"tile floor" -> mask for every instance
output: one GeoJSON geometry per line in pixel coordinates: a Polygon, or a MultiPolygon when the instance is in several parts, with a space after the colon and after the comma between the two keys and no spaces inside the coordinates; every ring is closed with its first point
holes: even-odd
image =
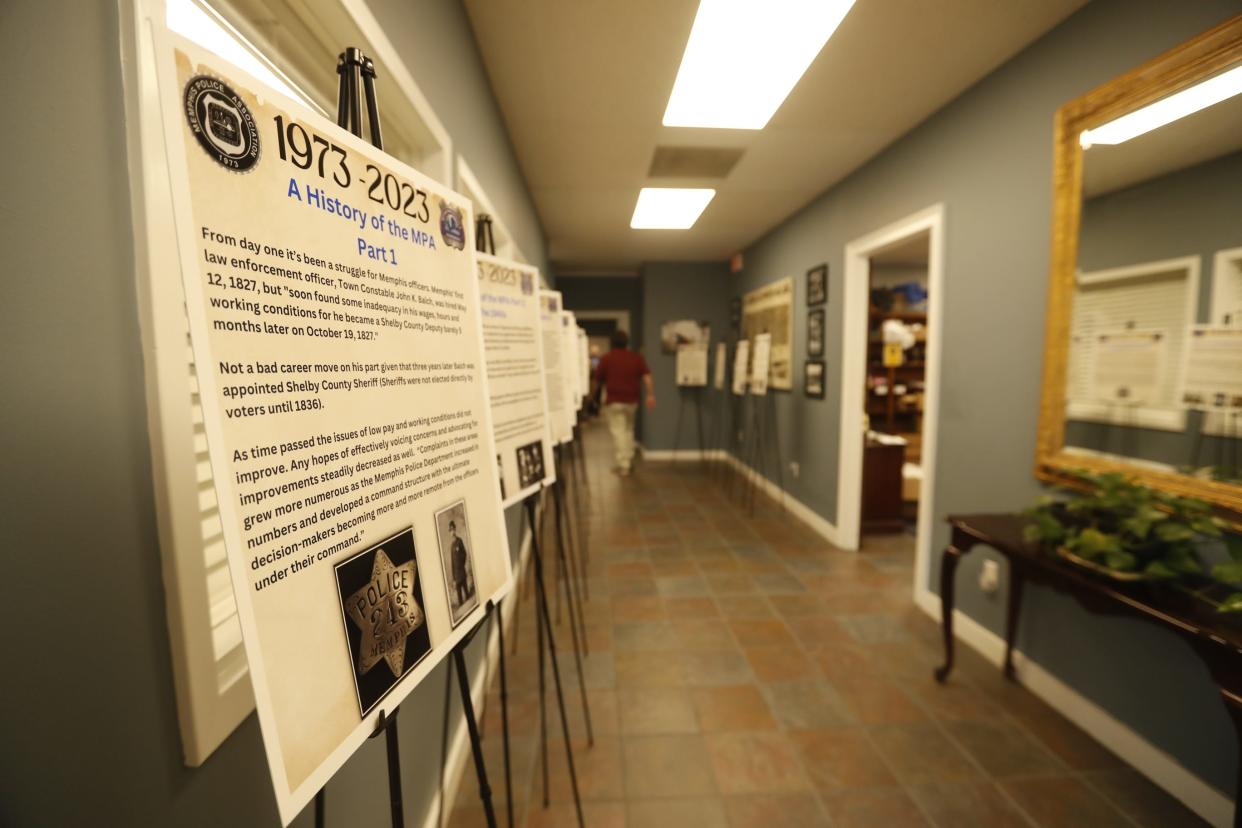
{"type": "MultiPolygon", "coordinates": [[[[1190,826],[1204,823],[1080,730],[962,646],[958,665],[946,686],[931,679],[941,654],[938,628],[911,603],[913,540],[905,536],[869,538],[862,554],[839,551],[766,501],[752,518],[719,470],[687,464],[642,463],[630,479],[610,474],[606,431],[590,426],[585,431],[591,484],[581,500],[590,599],[583,606],[589,650],[583,668],[595,744],[588,748],[567,614],[555,629],[578,779],[587,826],[773,827],[778,826],[1190,826]]],[[[530,586],[524,583],[517,627],[507,637],[517,650],[508,660],[515,826],[576,826],[559,718],[549,673],[547,807],[542,805],[535,629],[530,586]]],[[[506,822],[497,686],[494,680],[484,717],[485,750],[501,826],[506,822]]],[[[472,768],[466,768],[453,812],[441,820],[454,828],[484,824],[472,768]]]]}

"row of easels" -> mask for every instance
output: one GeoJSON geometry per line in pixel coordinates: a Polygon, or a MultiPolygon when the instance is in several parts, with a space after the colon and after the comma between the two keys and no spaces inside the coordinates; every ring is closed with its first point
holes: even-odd
{"type": "Polygon", "coordinates": [[[685,408],[693,407],[697,429],[698,461],[700,465],[713,458],[723,461],[711,467],[709,474],[721,474],[730,496],[736,496],[754,514],[757,491],[761,480],[776,480],[782,511],[784,507],[784,493],[779,434],[775,413],[775,398],[773,394],[735,394],[722,390],[710,390],[705,387],[680,387],[672,456],[675,462],[679,460],[685,408]],[[741,463],[740,473],[732,474],[727,461],[730,456],[738,458],[741,463]],[[711,408],[708,433],[704,431],[704,406],[711,408]]]}

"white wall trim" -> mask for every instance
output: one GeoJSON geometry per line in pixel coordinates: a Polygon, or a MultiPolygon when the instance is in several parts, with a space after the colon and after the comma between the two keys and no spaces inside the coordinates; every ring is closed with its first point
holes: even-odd
{"type": "Polygon", "coordinates": [[[776,503],[782,504],[789,512],[830,543],[838,546],[838,530],[836,526],[763,475],[758,473],[731,454],[721,449],[713,449],[702,453],[696,449],[643,451],[644,460],[660,462],[695,462],[702,459],[711,462],[724,462],[731,466],[776,503]]]}
{"type": "Polygon", "coordinates": [[[575,316],[577,320],[610,320],[615,322],[618,329],[622,330],[631,335],[633,334],[630,311],[626,310],[594,310],[578,311],[574,310],[575,316]]]}
{"type": "Polygon", "coordinates": [[[928,332],[925,383],[925,406],[922,429],[922,464],[924,472],[918,507],[914,593],[927,588],[931,571],[931,542],[935,498],[944,306],[946,282],[945,249],[945,205],[940,202],[848,243],[845,249],[845,267],[842,336],[842,384],[838,472],[837,545],[846,550],[857,550],[860,544],[866,361],[865,345],[868,331],[870,256],[925,231],[929,236],[928,279],[928,332]]]}
{"type": "Polygon", "coordinates": [[[505,222],[464,157],[458,154],[457,159],[455,189],[471,198],[474,203],[476,220],[480,214],[487,214],[492,220],[494,236],[498,236],[495,256],[512,259],[524,264],[530,263],[505,222]]]}
{"type": "MultiPolygon", "coordinates": [[[[1055,709],[1076,725],[1210,824],[1222,828],[1233,825],[1234,804],[1228,797],[1189,771],[1172,757],[1066,684],[1020,650],[1014,649],[1015,676],[1021,685],[1055,709]]],[[[999,668],[1004,663],[1005,640],[959,610],[955,608],[953,617],[955,638],[970,647],[999,668]]],[[[916,592],[916,604],[939,624],[942,616],[940,597],[926,588],[916,592]]]]}

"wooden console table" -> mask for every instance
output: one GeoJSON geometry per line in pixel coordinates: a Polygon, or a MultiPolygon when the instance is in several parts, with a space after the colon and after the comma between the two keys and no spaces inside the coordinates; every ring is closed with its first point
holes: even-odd
{"type": "MultiPolygon", "coordinates": [[[[954,657],[953,619],[955,574],[959,560],[977,545],[988,545],[1003,554],[1009,563],[1009,577],[1004,674],[1013,679],[1012,654],[1024,586],[1029,581],[1072,595],[1088,611],[1140,618],[1177,633],[1187,641],[1208,667],[1242,744],[1242,618],[1221,615],[1203,602],[1159,584],[1115,582],[1047,554],[1023,538],[1024,517],[1014,514],[949,516],[952,533],[950,543],[943,553],[940,577],[945,664],[934,672],[937,681],[944,682],[952,668],[954,657]]],[[[1234,828],[1242,828],[1242,809],[1235,809],[1234,828]]],[[[1242,794],[1242,770],[1240,766],[1238,792],[1242,794]]]]}

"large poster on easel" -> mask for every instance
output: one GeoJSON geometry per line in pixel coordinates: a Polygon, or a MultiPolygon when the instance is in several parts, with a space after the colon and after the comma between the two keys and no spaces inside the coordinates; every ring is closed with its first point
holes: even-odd
{"type": "Polygon", "coordinates": [[[553,444],[548,419],[538,291],[539,276],[538,269],[483,253],[476,253],[486,362],[496,453],[503,505],[507,507],[535,492],[544,484],[554,482],[553,444]]]}
{"type": "Polygon", "coordinates": [[[793,385],[793,362],[792,357],[794,280],[792,276],[769,283],[747,293],[743,296],[742,338],[750,341],[753,350],[757,335],[767,333],[770,338],[770,387],[780,390],[791,390],[793,385]]]}
{"type": "Polygon", "coordinates": [[[565,360],[562,327],[562,297],[558,291],[540,290],[540,320],[545,373],[545,385],[552,438],[558,444],[571,440],[574,421],[574,413],[566,374],[573,367],[565,360]]]}
{"type": "Polygon", "coordinates": [[[513,580],[500,500],[484,364],[470,202],[183,39],[157,30],[156,51],[163,126],[191,342],[230,577],[280,817],[287,824],[396,706],[483,616],[488,600],[504,596],[513,580]]]}

